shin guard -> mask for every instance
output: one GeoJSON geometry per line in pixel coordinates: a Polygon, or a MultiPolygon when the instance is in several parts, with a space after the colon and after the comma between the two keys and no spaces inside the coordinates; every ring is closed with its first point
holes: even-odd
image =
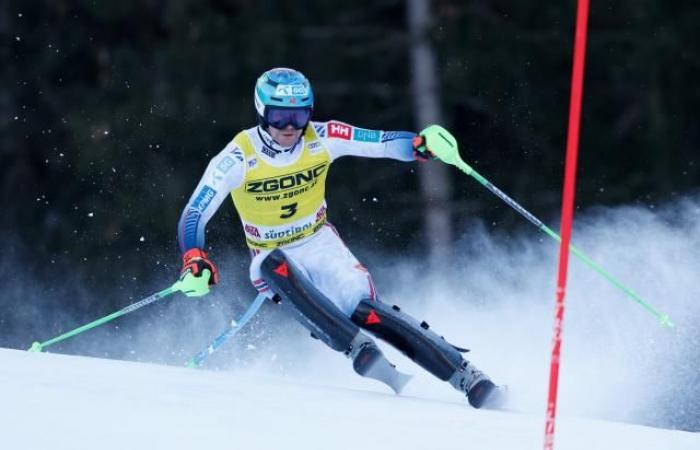
{"type": "Polygon", "coordinates": [[[388,385],[398,394],[411,377],[401,373],[387,360],[371,338],[366,335],[308,280],[301,270],[279,250],[275,250],[265,258],[261,266],[262,274],[275,293],[282,297],[282,304],[287,306],[297,320],[309,330],[316,337],[335,350],[345,353],[353,362],[353,369],[362,376],[375,379],[388,385]]]}
{"type": "Polygon", "coordinates": [[[287,305],[298,321],[303,325],[316,337],[335,350],[350,354],[352,341],[360,332],[359,328],[351,321],[322,293],[310,282],[300,269],[279,250],[275,250],[263,260],[261,267],[263,276],[274,292],[281,296],[283,305],[287,305]]]}
{"type": "Polygon", "coordinates": [[[354,312],[351,318],[354,323],[395,347],[420,366],[440,379],[454,384],[451,379],[463,367],[464,361],[459,351],[440,336],[428,329],[428,325],[424,322],[420,323],[415,319],[404,313],[396,306],[392,306],[376,301],[362,300],[354,312]]]}

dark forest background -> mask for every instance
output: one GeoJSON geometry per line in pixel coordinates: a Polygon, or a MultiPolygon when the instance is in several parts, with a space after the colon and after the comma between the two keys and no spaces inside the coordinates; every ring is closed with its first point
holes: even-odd
{"type": "MultiPolygon", "coordinates": [[[[298,68],[311,79],[316,95],[316,120],[338,119],[366,128],[412,130],[418,128],[410,86],[412,70],[406,2],[400,0],[360,1],[226,1],[222,0],[62,1],[6,0],[0,10],[0,193],[3,282],[1,325],[5,331],[5,345],[25,345],[7,337],[33,319],[29,312],[17,320],[19,307],[37,293],[78,321],[106,314],[174,280],[180,265],[175,236],[178,217],[207,163],[241,129],[254,124],[253,84],[261,72],[277,65],[298,68]]],[[[444,126],[457,135],[465,161],[544,221],[555,224],[559,213],[568,107],[575,2],[437,1],[431,3],[432,18],[427,36],[435,56],[444,126]]],[[[591,10],[577,195],[579,211],[597,205],[640,204],[650,208],[700,187],[699,161],[700,59],[700,6],[697,2],[649,0],[621,1],[595,0],[591,10]]],[[[418,185],[415,164],[346,158],[333,166],[328,185],[330,216],[351,246],[375,246],[394,254],[426,252],[422,216],[426,205],[418,185]]],[[[446,172],[452,189],[449,206],[455,228],[475,217],[503,232],[530,225],[472,180],[452,169],[446,172]]],[[[225,277],[245,282],[247,257],[235,210],[227,202],[208,228],[208,244],[215,259],[226,251],[240,255],[240,263],[224,265],[225,277]]],[[[66,328],[59,323],[42,333],[47,337],[66,328]]]]}

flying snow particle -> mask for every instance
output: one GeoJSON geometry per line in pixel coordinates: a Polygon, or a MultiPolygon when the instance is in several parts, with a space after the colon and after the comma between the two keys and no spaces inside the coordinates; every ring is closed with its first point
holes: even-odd
{"type": "Polygon", "coordinates": [[[88,217],[92,217],[90,218],[94,217],[94,213],[93,212],[89,212],[91,213],[88,213],[88,217]]]}
{"type": "Polygon", "coordinates": [[[140,242],[144,242],[145,241],[145,237],[143,236],[141,236],[139,240],[140,242]]]}

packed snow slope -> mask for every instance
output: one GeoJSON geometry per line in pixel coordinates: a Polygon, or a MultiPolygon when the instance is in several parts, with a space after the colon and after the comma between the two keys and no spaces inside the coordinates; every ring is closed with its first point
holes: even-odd
{"type": "MultiPolygon", "coordinates": [[[[456,397],[449,401],[420,396],[396,396],[374,383],[367,389],[351,389],[291,380],[252,372],[217,372],[130,362],[2,349],[0,353],[0,397],[3,401],[0,416],[2,448],[15,450],[148,449],[324,449],[403,449],[446,449],[512,450],[542,448],[543,414],[471,409],[456,397]]],[[[700,434],[580,418],[559,417],[555,444],[558,450],[624,449],[645,450],[700,449],[700,434]]]]}

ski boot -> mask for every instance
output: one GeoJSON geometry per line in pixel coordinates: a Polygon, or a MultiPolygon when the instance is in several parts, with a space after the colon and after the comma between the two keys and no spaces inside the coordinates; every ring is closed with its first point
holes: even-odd
{"type": "Polygon", "coordinates": [[[505,405],[507,389],[505,386],[496,386],[484,373],[479,370],[472,364],[465,360],[459,368],[450,379],[449,383],[458,390],[464,392],[470,405],[475,408],[494,409],[499,409],[505,405]]]}
{"type": "Polygon", "coordinates": [[[359,335],[353,342],[360,340],[361,343],[353,348],[347,354],[349,358],[353,360],[353,368],[359,375],[377,380],[386,384],[398,395],[410,380],[411,376],[398,371],[395,366],[388,361],[376,344],[369,338],[363,335],[359,335]]]}

